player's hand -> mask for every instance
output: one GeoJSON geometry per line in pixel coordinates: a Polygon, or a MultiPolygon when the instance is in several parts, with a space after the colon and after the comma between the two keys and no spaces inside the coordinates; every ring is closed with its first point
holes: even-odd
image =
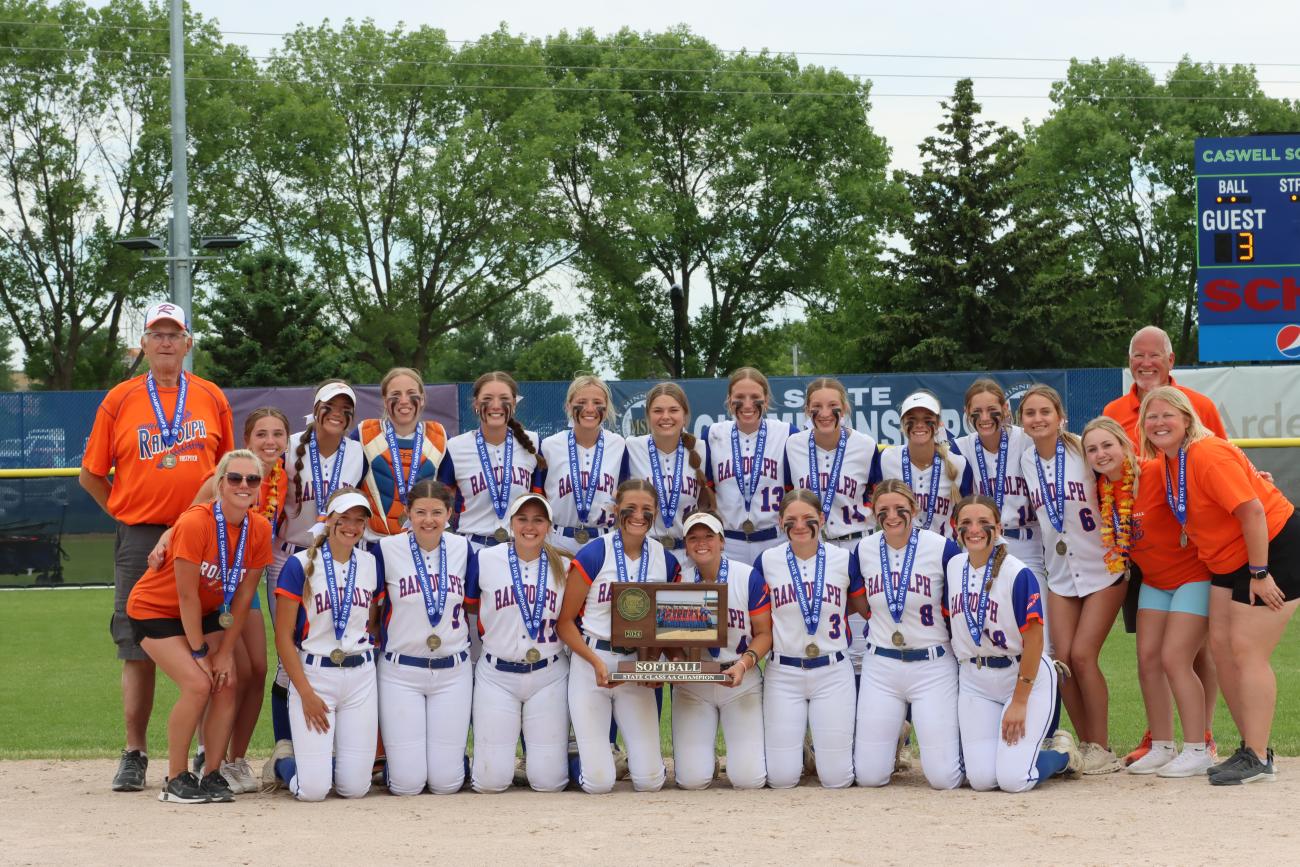
{"type": "Polygon", "coordinates": [[[742,659],[734,663],[723,672],[729,678],[723,685],[732,688],[740,686],[748,670],[742,659]]]}
{"type": "Polygon", "coordinates": [[[1283,609],[1285,602],[1285,597],[1270,573],[1262,579],[1249,581],[1249,598],[1252,606],[1258,598],[1262,601],[1271,609],[1277,611],[1283,609]]]}
{"type": "Polygon", "coordinates": [[[216,694],[229,685],[229,681],[234,667],[232,651],[218,651],[211,655],[210,674],[212,678],[212,692],[216,694]]]}
{"type": "Polygon", "coordinates": [[[1273,474],[1269,472],[1261,470],[1256,470],[1258,477],[1270,484],[1275,484],[1273,474]]]}
{"type": "Polygon", "coordinates": [[[1007,707],[1004,713],[1002,723],[1002,738],[1007,745],[1014,746],[1025,736],[1025,725],[1027,713],[1027,701],[1021,701],[1013,699],[1007,707]]]}
{"type": "Polygon", "coordinates": [[[611,682],[609,678],[609,671],[607,666],[604,661],[598,658],[593,666],[597,687],[612,688],[619,686],[619,682],[611,682]]]}
{"type": "Polygon", "coordinates": [[[209,680],[211,685],[214,681],[214,675],[212,665],[211,654],[194,660],[200,669],[202,670],[209,680]]]}
{"type": "Polygon", "coordinates": [[[163,564],[172,531],[169,527],[161,536],[156,544],[147,557],[147,562],[148,566],[155,569],[159,569],[163,564]]]}
{"type": "Polygon", "coordinates": [[[325,703],[313,690],[309,695],[301,695],[301,701],[303,714],[308,728],[321,733],[329,732],[328,709],[325,703]]]}

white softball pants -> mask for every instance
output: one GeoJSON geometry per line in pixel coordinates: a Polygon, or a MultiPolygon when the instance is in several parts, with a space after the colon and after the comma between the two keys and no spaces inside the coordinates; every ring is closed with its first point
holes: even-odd
{"type": "Polygon", "coordinates": [[[943,657],[909,662],[880,656],[870,652],[864,657],[857,708],[854,760],[858,785],[872,787],[884,786],[889,782],[897,755],[899,734],[910,703],[913,724],[920,749],[923,772],[933,789],[952,789],[961,785],[963,778],[960,735],[957,716],[958,663],[947,648],[943,657]]]}
{"type": "MultiPolygon", "coordinates": [[[[615,768],[609,740],[611,717],[617,724],[624,741],[632,784],[637,791],[659,791],[665,782],[665,771],[660,743],[659,722],[654,689],[635,683],[624,683],[613,688],[597,687],[593,667],[575,652],[572,657],[568,685],[569,708],[581,764],[580,785],[587,793],[600,794],[611,792],[615,781],[615,768]]],[[[618,662],[635,659],[633,655],[621,655],[592,648],[611,672],[616,671],[618,662]]],[[[531,757],[532,745],[529,740],[528,750],[531,757]]]]}
{"type": "Polygon", "coordinates": [[[1025,734],[1016,745],[1007,745],[1001,737],[1002,718],[1013,693],[1019,674],[1019,663],[1004,669],[980,668],[968,661],[960,664],[960,689],[958,703],[958,715],[967,776],[973,790],[988,791],[997,788],[1014,793],[1028,791],[1039,782],[1037,759],[1043,740],[1053,734],[1052,723],[1056,712],[1058,681],[1055,667],[1045,656],[1040,662],[1034,685],[1027,700],[1025,734]]]}
{"type": "Polygon", "coordinates": [[[804,731],[811,730],[817,774],[822,786],[828,788],[845,788],[853,784],[853,764],[854,684],[852,667],[846,658],[818,668],[806,669],[784,665],[774,658],[769,660],[764,676],[763,713],[765,752],[769,787],[790,789],[799,783],[803,765],[804,731]]]}
{"type": "Polygon", "coordinates": [[[369,791],[377,743],[377,706],[374,662],[350,668],[324,668],[317,662],[307,664],[303,653],[304,669],[311,687],[327,706],[328,731],[322,733],[307,726],[302,707],[301,695],[291,683],[289,690],[289,715],[297,773],[289,783],[290,790],[299,801],[323,801],[332,785],[337,794],[345,798],[363,797],[369,791]]]}
{"type": "Polygon", "coordinates": [[[544,668],[524,673],[498,670],[486,654],[477,665],[473,696],[474,754],[472,772],[472,786],[476,792],[493,793],[505,791],[513,782],[517,743],[522,729],[526,745],[526,774],[532,790],[551,792],[562,791],[569,782],[567,742],[569,725],[567,684],[569,664],[566,656],[560,655],[544,668]]]}
{"type": "Polygon", "coordinates": [[[394,795],[416,795],[427,789],[437,794],[451,794],[460,790],[464,782],[466,747],[470,720],[473,685],[472,668],[468,660],[442,670],[403,665],[381,658],[378,664],[379,717],[387,761],[388,788],[394,795]]]}
{"type": "Polygon", "coordinates": [[[733,688],[718,684],[700,683],[679,683],[672,686],[672,726],[676,784],[682,789],[705,789],[711,785],[715,764],[715,747],[718,725],[722,724],[727,760],[727,776],[734,789],[763,788],[767,778],[763,733],[762,673],[756,668],[748,671],[740,686],[733,688]]]}

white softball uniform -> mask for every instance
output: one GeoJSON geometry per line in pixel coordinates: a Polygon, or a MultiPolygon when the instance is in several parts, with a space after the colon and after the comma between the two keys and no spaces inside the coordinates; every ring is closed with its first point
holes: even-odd
{"type": "Polygon", "coordinates": [[[1022,466],[1042,532],[1048,587],[1052,593],[1072,597],[1087,596],[1116,582],[1116,576],[1109,572],[1104,561],[1098,521],[1099,509],[1094,472],[1086,465],[1082,455],[1067,446],[1064,451],[1063,500],[1064,513],[1060,532],[1053,526],[1044,498],[1056,494],[1056,456],[1042,461],[1032,443],[1022,456],[1022,466]],[[1041,484],[1038,473],[1040,465],[1047,488],[1041,484]]]}
{"type": "MultiPolygon", "coordinates": [[[[825,536],[832,541],[854,542],[876,526],[869,505],[870,489],[880,478],[880,454],[875,440],[869,435],[849,428],[839,475],[832,481],[830,474],[835,462],[835,449],[826,450],[816,446],[816,461],[819,485],[818,490],[823,492],[833,485],[835,493],[824,530],[825,536]]],[[[793,433],[786,441],[786,460],[791,487],[813,491],[812,470],[809,461],[809,441],[814,432],[809,429],[793,433]]]]}
{"type": "Polygon", "coordinates": [[[762,551],[780,543],[777,527],[778,510],[786,488],[785,443],[799,428],[763,418],[759,430],[751,434],[740,433],[734,421],[725,421],[703,428],[700,438],[706,445],[706,475],[715,492],[717,509],[724,527],[726,557],[750,565],[762,551]],[[739,447],[741,467],[735,467],[733,449],[733,431],[737,434],[734,445],[739,447]],[[741,485],[749,489],[752,480],[755,485],[747,508],[741,485]],[[757,454],[761,431],[763,442],[763,454],[757,454]],[[754,528],[747,533],[744,529],[745,521],[751,522],[754,528]],[[753,476],[756,461],[758,466],[756,481],[753,476]]]}
{"type": "MultiPolygon", "coordinates": [[[[788,542],[761,553],[751,573],[749,599],[761,600],[766,592],[770,601],[774,647],[765,671],[763,703],[765,753],[770,787],[787,789],[798,784],[801,775],[804,732],[811,731],[818,778],[825,788],[844,788],[854,783],[852,761],[854,701],[853,673],[845,654],[847,645],[845,616],[848,596],[865,592],[860,582],[851,583],[848,551],[823,543],[819,548],[826,553],[821,613],[813,636],[808,633],[787,560],[788,542]],[[809,657],[809,644],[815,644],[816,656],[809,657]]],[[[815,586],[816,556],[805,560],[795,559],[798,576],[810,600],[815,586]]]]}
{"type": "MultiPolygon", "coordinates": [[[[681,489],[676,511],[670,523],[664,523],[663,514],[668,507],[661,497],[656,509],[655,523],[651,533],[658,540],[666,536],[673,538],[673,550],[682,549],[684,535],[683,522],[697,507],[701,487],[695,470],[690,465],[690,452],[683,449],[682,468],[676,466],[676,449],[669,453],[659,452],[658,459],[666,489],[670,491],[675,487],[677,477],[681,473],[681,489]]],[[[620,482],[633,477],[653,482],[653,476],[649,450],[655,446],[651,435],[643,435],[627,439],[624,459],[620,474],[620,482]]],[[[695,448],[701,462],[700,469],[701,475],[707,465],[707,450],[704,440],[697,438],[695,448]]]]}
{"type": "Polygon", "coordinates": [[[548,467],[537,471],[533,485],[543,491],[553,511],[553,524],[548,541],[570,555],[575,554],[583,545],[574,537],[577,530],[586,529],[590,539],[608,533],[616,521],[615,496],[625,449],[625,439],[620,435],[606,429],[600,432],[600,467],[594,466],[598,447],[586,448],[574,442],[580,476],[581,495],[585,498],[593,471],[596,479],[595,488],[585,522],[579,518],[574,486],[571,474],[569,443],[571,430],[563,430],[542,440],[541,451],[548,467]]]}
{"type": "Polygon", "coordinates": [[[858,785],[876,787],[888,784],[894,767],[899,733],[911,704],[913,723],[921,750],[923,772],[933,789],[952,789],[963,780],[957,714],[957,662],[953,656],[946,617],[945,567],[958,552],[956,544],[936,533],[917,529],[912,564],[904,575],[907,547],[885,546],[886,562],[882,562],[880,532],[860,541],[850,560],[850,573],[865,585],[870,613],[867,650],[863,663],[857,707],[854,759],[858,785]],[[886,584],[906,593],[897,623],[889,608],[886,584]]]}
{"type": "MultiPolygon", "coordinates": [[[[297,451],[305,432],[290,435],[284,459],[287,479],[285,518],[276,538],[299,549],[309,547],[313,541],[312,528],[323,516],[318,515],[315,498],[310,446],[304,449],[299,472],[297,451]],[[295,479],[301,479],[301,489],[295,494],[295,479]]],[[[322,503],[338,487],[360,487],[366,468],[364,450],[359,442],[344,436],[335,452],[330,455],[319,455],[320,475],[325,491],[322,503]],[[337,485],[332,485],[337,466],[337,485]]],[[[292,550],[281,551],[277,545],[278,567],[292,554],[292,550]]]]}
{"type": "MultiPolygon", "coordinates": [[[[589,793],[608,793],[615,783],[614,764],[609,742],[611,715],[624,739],[632,783],[637,791],[658,791],[666,778],[660,745],[658,712],[653,689],[632,682],[610,688],[596,686],[594,667],[576,652],[572,656],[568,688],[569,707],[581,764],[580,786],[589,793]]],[[[611,626],[611,584],[619,580],[612,544],[614,533],[590,542],[577,552],[570,571],[568,592],[587,594],[581,624],[585,641],[611,672],[616,671],[618,662],[635,660],[635,654],[615,653],[609,641],[611,626]]],[[[680,571],[674,556],[655,540],[647,537],[643,551],[626,551],[627,580],[638,580],[642,556],[648,559],[646,582],[675,581],[680,571]]]]}
{"type": "MultiPolygon", "coordinates": [[[[932,462],[924,468],[911,464],[910,473],[910,485],[917,499],[918,509],[913,524],[918,528],[931,530],[948,538],[956,537],[951,522],[956,503],[973,490],[974,477],[965,457],[950,451],[948,461],[955,469],[956,480],[941,460],[937,465],[932,462]],[[932,477],[935,472],[939,473],[940,478],[931,519],[927,522],[926,515],[929,510],[932,477]]],[[[903,463],[904,446],[888,446],[881,455],[881,478],[904,480],[903,463]]]]}
{"type": "MultiPolygon", "coordinates": [[[[506,438],[500,444],[483,443],[496,485],[502,484],[504,479],[510,486],[506,510],[499,518],[494,509],[486,475],[479,454],[477,440],[478,428],[448,439],[446,452],[438,470],[438,479],[456,491],[458,516],[457,533],[467,538],[475,549],[496,544],[495,532],[500,529],[508,530],[508,504],[518,497],[533,490],[537,459],[507,429],[506,438]],[[507,444],[511,454],[510,468],[504,467],[507,444]]],[[[536,450],[539,444],[538,434],[531,431],[524,431],[536,450]]]]}
{"type": "MultiPolygon", "coordinates": [[[[561,649],[555,626],[563,598],[564,584],[558,584],[549,557],[545,576],[540,625],[536,638],[529,636],[509,566],[509,545],[500,545],[479,553],[480,625],[484,653],[476,667],[473,706],[474,749],[472,785],[477,792],[501,792],[510,787],[514,774],[516,747],[522,730],[527,749],[526,771],[530,786],[537,791],[562,791],[569,781],[567,744],[569,725],[567,689],[568,657],[561,649]],[[537,661],[528,660],[529,650],[537,650],[537,661]]],[[[531,617],[538,600],[540,557],[531,561],[517,560],[525,597],[522,602],[531,617]]],[[[570,561],[561,559],[562,574],[567,573],[570,561]]]]}
{"type": "Polygon", "coordinates": [[[1038,578],[1025,564],[1009,553],[999,568],[988,594],[982,626],[980,622],[980,600],[984,568],[967,568],[970,559],[963,553],[948,562],[948,605],[952,621],[952,645],[960,664],[958,714],[966,773],[972,788],[982,792],[996,788],[1009,792],[1024,792],[1040,782],[1036,764],[1042,740],[1054,733],[1058,716],[1058,675],[1050,660],[1043,656],[1027,701],[1024,737],[1016,745],[1007,745],[1001,737],[1002,719],[1012,697],[1019,675],[1023,633],[1033,621],[1043,623],[1043,606],[1038,578]],[[979,645],[972,634],[971,622],[979,636],[979,645]]]}
{"type": "Polygon", "coordinates": [[[447,594],[437,626],[430,623],[407,532],[383,538],[375,546],[387,592],[382,627],[382,654],[378,664],[379,718],[387,758],[388,786],[393,795],[415,795],[427,789],[440,795],[458,792],[464,781],[464,762],[473,686],[472,667],[468,659],[469,633],[465,607],[479,598],[477,560],[465,538],[443,531],[438,549],[420,551],[429,581],[428,588],[433,599],[437,600],[442,547],[447,555],[447,594]],[[437,649],[428,647],[432,636],[436,636],[437,649]]]}
{"type": "Polygon", "coordinates": [[[1007,449],[1004,458],[1004,469],[997,485],[992,480],[998,474],[999,452],[984,449],[978,435],[973,433],[957,438],[957,447],[966,459],[973,474],[974,492],[994,498],[999,484],[1003,493],[1001,520],[1009,553],[1013,553],[1044,581],[1046,577],[1041,531],[1030,493],[1029,483],[1023,469],[1023,455],[1034,448],[1032,440],[1019,426],[1010,425],[1005,428],[1007,435],[1007,449]],[[982,471],[978,458],[981,452],[985,464],[982,471]]]}
{"type": "MultiPolygon", "coordinates": [[[[721,722],[726,747],[727,777],[734,788],[762,788],[767,778],[763,734],[762,697],[762,674],[756,666],[747,672],[740,686],[734,688],[718,684],[679,683],[672,686],[672,719],[675,777],[678,786],[687,789],[705,789],[712,783],[717,731],[721,722]]],[[[746,651],[753,636],[749,613],[768,609],[767,598],[750,599],[751,566],[737,560],[727,562],[728,641],[715,658],[726,668],[746,651]]],[[[696,568],[688,568],[681,575],[682,583],[695,583],[701,580],[696,568]]]]}
{"type": "MultiPolygon", "coordinates": [[[[297,800],[323,801],[332,786],[344,798],[363,797],[369,790],[376,749],[378,722],[374,659],[370,636],[366,630],[372,607],[382,599],[383,585],[378,582],[375,558],[365,550],[354,550],[352,557],[357,566],[349,613],[341,639],[336,637],[333,619],[334,596],[329,592],[320,549],[294,554],[280,571],[276,594],[299,602],[295,638],[308,682],[327,707],[328,730],[322,733],[308,727],[297,687],[289,685],[289,715],[297,771],[288,785],[297,800]],[[343,667],[336,667],[328,657],[339,648],[347,654],[343,667]],[[305,578],[305,567],[310,559],[313,568],[309,583],[305,578]]],[[[336,596],[345,593],[348,565],[335,562],[336,596]]]]}

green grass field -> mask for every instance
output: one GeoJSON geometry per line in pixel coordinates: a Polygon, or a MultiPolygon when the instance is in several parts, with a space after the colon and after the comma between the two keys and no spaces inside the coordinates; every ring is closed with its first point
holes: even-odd
{"type": "MultiPolygon", "coordinates": [[[[112,602],[110,590],[0,591],[0,758],[85,758],[114,756],[123,746],[119,683],[120,668],[107,629],[112,602]]],[[[1145,724],[1136,675],[1134,640],[1117,626],[1103,653],[1103,665],[1110,683],[1112,740],[1118,753],[1127,752],[1142,734],[1145,724]]],[[[1296,620],[1273,658],[1279,681],[1279,700],[1272,741],[1279,754],[1300,755],[1300,619],[1296,620]]],[[[155,712],[149,732],[150,752],[157,756],[165,753],[165,717],[177,693],[168,680],[160,675],[155,712]]],[[[1221,701],[1215,728],[1220,745],[1234,746],[1239,738],[1221,701]]],[[[269,710],[265,709],[252,745],[254,754],[270,753],[269,710]]],[[[669,748],[669,705],[666,700],[663,727],[665,749],[669,748]]]]}

